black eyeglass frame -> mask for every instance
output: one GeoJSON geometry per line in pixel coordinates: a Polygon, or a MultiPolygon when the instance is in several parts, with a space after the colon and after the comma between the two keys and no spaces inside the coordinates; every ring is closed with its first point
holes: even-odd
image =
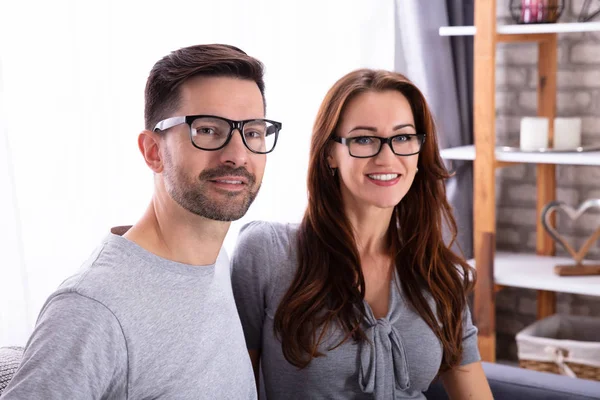
{"type": "Polygon", "coordinates": [[[337,136],[333,136],[332,140],[336,142],[344,145],[348,147],[348,151],[350,156],[356,158],[367,158],[376,157],[380,153],[382,148],[384,144],[388,144],[391,150],[395,155],[400,156],[409,156],[414,155],[420,153],[426,140],[426,134],[399,134],[387,138],[383,137],[375,136],[358,136],[349,138],[345,138],[337,136]],[[352,154],[350,150],[350,142],[357,139],[361,139],[362,138],[377,139],[379,142],[379,148],[375,154],[368,156],[357,156],[352,154]],[[421,140],[419,149],[417,152],[405,154],[400,154],[394,151],[392,144],[392,142],[396,137],[407,136],[416,137],[421,140]]]}
{"type": "Polygon", "coordinates": [[[280,131],[283,123],[267,119],[260,119],[260,118],[237,121],[222,117],[213,115],[190,115],[188,116],[178,116],[165,119],[157,123],[152,131],[157,132],[162,132],[181,124],[187,124],[189,128],[190,141],[195,148],[206,151],[217,151],[222,149],[227,146],[233,136],[234,130],[238,130],[242,138],[242,140],[246,148],[253,153],[258,154],[267,154],[271,152],[275,149],[280,131]],[[199,118],[213,118],[225,121],[229,124],[230,128],[227,138],[223,144],[216,148],[204,148],[197,145],[193,139],[193,132],[192,123],[199,118]],[[256,151],[250,148],[243,134],[243,129],[246,123],[260,121],[271,123],[276,128],[275,135],[275,140],[271,150],[264,152],[256,151]]]}

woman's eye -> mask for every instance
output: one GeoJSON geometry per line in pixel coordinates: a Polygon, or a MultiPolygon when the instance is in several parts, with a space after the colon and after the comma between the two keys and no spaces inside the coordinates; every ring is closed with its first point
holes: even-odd
{"type": "Polygon", "coordinates": [[[404,142],[409,141],[413,138],[412,137],[411,135],[399,135],[394,138],[394,141],[399,142],[404,142]]]}
{"type": "Polygon", "coordinates": [[[359,137],[354,139],[354,142],[361,145],[368,145],[373,143],[373,139],[369,137],[359,137]]]}

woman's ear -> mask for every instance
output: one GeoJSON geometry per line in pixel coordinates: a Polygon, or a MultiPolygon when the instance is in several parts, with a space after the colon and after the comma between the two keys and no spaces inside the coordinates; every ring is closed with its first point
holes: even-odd
{"type": "Polygon", "coordinates": [[[334,156],[331,153],[331,148],[327,157],[327,162],[329,167],[333,169],[338,168],[337,161],[336,161],[334,156]]]}

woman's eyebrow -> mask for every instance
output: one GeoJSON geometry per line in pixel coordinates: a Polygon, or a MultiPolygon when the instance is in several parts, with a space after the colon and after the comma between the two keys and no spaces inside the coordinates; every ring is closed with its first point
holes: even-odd
{"type": "Polygon", "coordinates": [[[363,126],[357,126],[353,128],[349,131],[349,133],[354,131],[357,130],[365,130],[375,132],[377,132],[377,130],[375,127],[363,126]]]}
{"type": "MultiPolygon", "coordinates": [[[[377,132],[377,130],[375,127],[367,126],[357,126],[353,128],[347,133],[350,133],[357,130],[364,130],[373,132],[377,132]]],[[[409,123],[410,124],[401,124],[394,127],[393,130],[396,130],[401,129],[406,127],[410,127],[415,128],[414,125],[409,123]]]]}
{"type": "Polygon", "coordinates": [[[402,124],[395,126],[394,129],[395,130],[401,129],[407,127],[411,127],[416,129],[414,125],[412,124],[402,124]]]}

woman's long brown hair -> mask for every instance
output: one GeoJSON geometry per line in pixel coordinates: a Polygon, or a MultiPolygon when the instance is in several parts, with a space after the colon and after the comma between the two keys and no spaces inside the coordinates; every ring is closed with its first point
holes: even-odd
{"type": "Polygon", "coordinates": [[[443,349],[441,372],[458,365],[461,359],[463,330],[462,319],[467,302],[467,295],[473,288],[474,271],[464,260],[450,249],[456,237],[456,224],[446,197],[444,181],[450,176],[439,154],[434,122],[423,95],[416,86],[401,74],[386,71],[362,69],[348,74],[335,83],[322,102],[314,126],[311,142],[308,175],[308,206],[298,231],[298,268],[293,281],[283,298],[275,314],[274,331],[281,341],[284,357],[294,366],[304,368],[316,357],[324,355],[318,350],[328,330],[334,326],[343,331],[345,338],[338,345],[351,338],[357,341],[367,340],[361,324],[365,315],[365,283],[352,226],[344,212],[338,176],[332,176],[327,161],[332,140],[346,104],[358,94],[368,91],[396,90],[405,96],[411,105],[417,131],[427,135],[418,160],[419,171],[409,191],[395,208],[389,228],[390,254],[394,259],[403,293],[416,312],[423,318],[441,342],[443,349]],[[426,291],[432,296],[436,305],[437,317],[427,301],[426,291]],[[443,230],[444,222],[451,237],[445,244],[443,230]]]}

